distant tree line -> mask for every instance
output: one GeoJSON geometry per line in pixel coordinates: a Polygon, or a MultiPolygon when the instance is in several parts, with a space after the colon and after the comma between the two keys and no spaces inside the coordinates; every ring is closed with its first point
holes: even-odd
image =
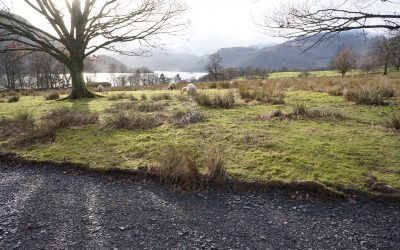
{"type": "Polygon", "coordinates": [[[23,61],[21,52],[7,51],[9,52],[0,53],[0,89],[16,90],[19,89],[38,89],[61,88],[65,88],[70,87],[70,79],[67,68],[61,63],[56,60],[51,56],[45,53],[39,52],[25,56],[23,61]]]}

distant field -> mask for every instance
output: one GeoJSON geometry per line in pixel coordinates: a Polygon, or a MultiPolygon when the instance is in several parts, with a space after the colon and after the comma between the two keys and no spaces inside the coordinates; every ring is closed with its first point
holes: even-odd
{"type": "MultiPolygon", "coordinates": [[[[330,70],[326,70],[324,71],[308,71],[311,75],[308,77],[328,77],[341,76],[341,75],[338,71],[330,70]]],[[[297,77],[304,72],[274,72],[276,73],[271,73],[269,77],[272,78],[284,78],[297,77]]],[[[357,70],[355,70],[347,73],[348,76],[352,76],[359,75],[361,72],[357,70]]]]}
{"type": "MultiPolygon", "coordinates": [[[[104,169],[115,167],[125,169],[136,169],[154,164],[165,148],[172,144],[190,148],[202,155],[208,148],[213,147],[223,152],[228,173],[244,180],[276,180],[285,182],[298,181],[318,181],[329,186],[342,185],[365,191],[364,181],[367,176],[376,176],[378,180],[400,189],[400,134],[381,127],[383,122],[400,113],[400,99],[396,97],[387,99],[387,106],[374,106],[358,105],[345,99],[341,96],[332,96],[326,93],[301,90],[284,91],[292,81],[275,86],[285,93],[285,104],[275,105],[257,102],[245,103],[240,97],[237,88],[233,89],[235,96],[235,107],[231,109],[222,109],[202,107],[190,100],[183,98],[180,91],[169,92],[162,90],[124,91],[125,95],[132,95],[137,103],[160,103],[165,109],[155,112],[156,116],[168,117],[180,110],[185,112],[192,107],[198,110],[206,117],[205,121],[178,128],[167,122],[153,129],[138,130],[108,129],[103,124],[108,115],[104,110],[119,102],[132,102],[128,100],[111,101],[106,98],[68,102],[47,101],[41,96],[22,96],[18,103],[0,103],[0,119],[11,118],[20,112],[27,111],[38,119],[56,107],[67,106],[87,112],[100,112],[100,124],[80,126],[59,130],[55,141],[51,143],[37,144],[26,147],[16,148],[9,145],[6,139],[0,142],[2,150],[11,151],[30,159],[61,162],[65,160],[86,164],[93,168],[104,169]],[[268,114],[277,109],[288,115],[297,104],[305,104],[309,109],[334,110],[343,114],[344,119],[316,118],[284,119],[266,119],[268,114]],[[150,97],[168,93],[172,96],[171,100],[152,101],[150,97]],[[143,94],[148,98],[144,101],[140,101],[143,94]]],[[[199,90],[212,95],[219,93],[227,93],[228,90],[199,90]]],[[[309,87],[306,83],[312,80],[300,80],[293,85],[309,87]]],[[[110,92],[104,95],[109,96],[123,92],[110,92]]],[[[390,84],[400,84],[396,79],[390,84]]],[[[313,79],[314,84],[319,84],[317,79],[313,79]]],[[[368,82],[379,82],[373,78],[368,82]]],[[[389,80],[383,79],[387,86],[389,80]]]]}

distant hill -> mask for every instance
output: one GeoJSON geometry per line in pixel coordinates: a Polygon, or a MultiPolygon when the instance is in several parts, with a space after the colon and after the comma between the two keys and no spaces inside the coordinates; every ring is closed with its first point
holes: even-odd
{"type": "Polygon", "coordinates": [[[114,64],[119,68],[122,66],[129,68],[128,66],[115,58],[111,56],[105,55],[101,55],[99,56],[100,60],[101,61],[95,64],[96,70],[97,72],[102,73],[108,73],[110,68],[110,65],[114,64]]]}
{"type": "MultiPolygon", "coordinates": [[[[348,32],[339,35],[337,38],[322,43],[318,46],[307,51],[303,51],[317,39],[316,37],[303,46],[301,42],[297,40],[289,41],[285,43],[265,47],[261,45],[259,46],[222,48],[216,52],[222,56],[224,67],[254,67],[271,70],[278,70],[284,68],[297,69],[299,70],[313,68],[327,68],[333,56],[342,48],[351,48],[358,54],[363,55],[370,51],[372,44],[376,39],[372,37],[366,39],[362,33],[348,32]]],[[[205,67],[208,62],[208,55],[198,56],[188,54],[170,53],[157,53],[150,57],[116,57],[121,61],[125,63],[128,67],[139,67],[146,66],[153,70],[160,71],[178,71],[201,72],[205,72],[205,67]]]]}

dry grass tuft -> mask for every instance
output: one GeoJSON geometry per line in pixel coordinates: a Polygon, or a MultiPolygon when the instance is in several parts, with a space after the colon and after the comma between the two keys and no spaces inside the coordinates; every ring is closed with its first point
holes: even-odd
{"type": "Polygon", "coordinates": [[[55,129],[59,129],[68,128],[72,126],[82,126],[90,124],[95,124],[99,123],[99,117],[98,113],[88,113],[76,110],[66,106],[63,106],[50,111],[42,118],[47,124],[51,124],[55,129]]]}
{"type": "Polygon", "coordinates": [[[151,100],[155,101],[168,100],[172,100],[172,97],[170,93],[161,93],[163,94],[155,95],[151,96],[151,100]]]}
{"type": "Polygon", "coordinates": [[[383,121],[383,126],[386,128],[393,130],[397,132],[400,132],[400,115],[395,115],[388,120],[384,122],[383,121]]]}
{"type": "Polygon", "coordinates": [[[223,154],[220,150],[216,149],[209,149],[206,154],[207,155],[206,160],[206,164],[208,181],[214,183],[222,185],[226,185],[229,178],[229,176],[227,173],[225,168],[226,164],[226,161],[223,154]]]}
{"type": "Polygon", "coordinates": [[[150,174],[155,175],[159,177],[161,182],[176,189],[189,190],[201,190],[204,186],[204,179],[199,170],[198,158],[195,152],[185,147],[169,146],[164,151],[159,157],[157,165],[153,167],[148,170],[150,174]]]}
{"type": "Polygon", "coordinates": [[[183,127],[189,124],[197,123],[200,122],[205,121],[205,117],[199,110],[192,108],[190,108],[190,109],[185,112],[186,111],[177,111],[171,116],[170,121],[174,124],[179,127],[183,127]]]}
{"type": "Polygon", "coordinates": [[[198,105],[203,106],[215,108],[222,108],[229,109],[234,107],[235,99],[234,93],[233,91],[229,91],[226,93],[220,93],[212,94],[200,93],[195,97],[195,101],[196,101],[198,105]]]}
{"type": "Polygon", "coordinates": [[[123,112],[117,112],[111,113],[106,117],[105,122],[105,126],[112,129],[121,129],[132,130],[141,129],[143,130],[155,128],[161,126],[164,122],[164,118],[158,114],[147,114],[138,112],[127,111],[123,112]]]}
{"type": "Polygon", "coordinates": [[[60,98],[60,95],[56,92],[52,92],[50,93],[49,93],[43,97],[47,100],[56,100],[60,98]]]}
{"type": "Polygon", "coordinates": [[[281,92],[276,92],[269,90],[264,87],[254,87],[246,88],[242,86],[242,87],[239,88],[239,94],[241,98],[242,99],[246,102],[256,101],[264,103],[267,103],[275,105],[279,104],[283,104],[285,103],[284,98],[284,94],[281,92]]]}
{"type": "Polygon", "coordinates": [[[345,89],[343,95],[346,100],[354,102],[357,104],[367,105],[382,106],[388,104],[384,101],[384,97],[381,94],[381,92],[371,88],[364,88],[357,86],[359,87],[348,88],[350,89],[345,89]]]}
{"type": "Polygon", "coordinates": [[[118,93],[116,94],[115,94],[108,96],[108,100],[111,101],[115,101],[125,99],[130,99],[131,96],[129,96],[125,93],[118,93]]]}
{"type": "Polygon", "coordinates": [[[8,103],[14,103],[19,102],[20,97],[18,95],[16,96],[12,96],[8,98],[8,103]]]}

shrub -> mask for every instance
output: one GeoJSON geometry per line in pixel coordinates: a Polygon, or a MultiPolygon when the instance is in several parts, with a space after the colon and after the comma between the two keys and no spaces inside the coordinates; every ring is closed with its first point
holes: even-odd
{"type": "Polygon", "coordinates": [[[151,100],[155,101],[168,100],[172,100],[172,96],[168,93],[164,93],[162,94],[151,96],[151,100]]]}
{"type": "Polygon", "coordinates": [[[18,96],[12,96],[8,98],[8,103],[14,103],[19,102],[20,97],[18,96]]]}
{"type": "Polygon", "coordinates": [[[158,160],[158,164],[154,167],[149,169],[149,173],[150,173],[159,177],[161,182],[172,187],[187,190],[193,190],[202,189],[204,184],[203,176],[200,174],[198,161],[197,156],[194,152],[187,148],[181,147],[172,146],[168,146],[160,155],[158,160]]]}
{"type": "Polygon", "coordinates": [[[8,137],[12,135],[16,135],[24,133],[34,127],[36,123],[34,117],[30,114],[26,112],[20,112],[22,113],[17,113],[16,116],[10,119],[4,119],[0,120],[0,137],[4,138],[8,137]]]}
{"type": "Polygon", "coordinates": [[[343,95],[346,100],[355,102],[356,104],[371,105],[381,106],[386,104],[380,92],[373,89],[372,88],[366,89],[360,87],[356,87],[356,88],[345,89],[343,95]]]}
{"type": "Polygon", "coordinates": [[[26,146],[34,144],[40,144],[55,141],[57,128],[56,127],[53,123],[42,122],[37,125],[37,126],[30,130],[17,140],[15,143],[18,146],[26,146]]]}
{"type": "Polygon", "coordinates": [[[56,100],[60,98],[59,94],[56,92],[52,92],[50,93],[46,95],[45,94],[45,99],[48,100],[56,100]]]}
{"type": "Polygon", "coordinates": [[[180,127],[190,124],[201,122],[205,120],[205,116],[199,111],[193,108],[192,108],[185,112],[183,111],[178,111],[173,114],[171,118],[172,122],[176,125],[180,127]]]}
{"type": "Polygon", "coordinates": [[[115,112],[106,117],[105,123],[107,128],[116,129],[125,129],[130,130],[143,129],[143,130],[147,129],[151,129],[160,126],[164,123],[163,119],[159,115],[139,113],[137,112],[115,112]]]}
{"type": "Polygon", "coordinates": [[[203,93],[198,94],[195,99],[198,105],[203,106],[217,108],[225,108],[230,109],[228,108],[233,108],[235,101],[234,93],[232,91],[228,91],[230,92],[219,94],[219,93],[211,95],[203,93]]]}
{"type": "Polygon", "coordinates": [[[144,101],[148,99],[146,95],[143,93],[141,96],[141,100],[144,101]]]}
{"type": "Polygon", "coordinates": [[[383,126],[387,128],[391,129],[395,131],[400,132],[400,115],[396,115],[392,117],[388,120],[383,123],[383,126]]]}

